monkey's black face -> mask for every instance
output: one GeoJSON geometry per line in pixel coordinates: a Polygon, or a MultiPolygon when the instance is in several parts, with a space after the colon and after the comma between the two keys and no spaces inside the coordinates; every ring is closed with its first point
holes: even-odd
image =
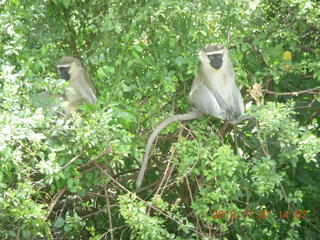
{"type": "Polygon", "coordinates": [[[69,67],[58,67],[58,70],[61,78],[67,81],[70,79],[70,74],[68,73],[69,69],[69,67]]]}
{"type": "Polygon", "coordinates": [[[223,62],[222,58],[223,54],[210,54],[212,55],[207,55],[210,61],[210,65],[215,69],[217,70],[221,68],[223,62]]]}

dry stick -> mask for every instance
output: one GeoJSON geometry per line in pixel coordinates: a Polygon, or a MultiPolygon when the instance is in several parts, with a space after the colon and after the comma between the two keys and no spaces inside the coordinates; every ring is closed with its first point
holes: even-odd
{"type": "MultiPolygon", "coordinates": [[[[178,179],[169,184],[166,184],[166,186],[161,188],[161,189],[168,188],[174,185],[181,179],[182,179],[190,174],[197,164],[199,159],[199,158],[196,160],[196,161],[188,171],[187,171],[178,179]]],[[[198,156],[199,157],[199,153],[198,156]]]]}
{"type": "MultiPolygon", "coordinates": [[[[127,227],[125,227],[125,229],[122,231],[119,239],[123,239],[123,234],[124,234],[124,232],[128,229],[130,230],[130,227],[129,224],[127,224],[127,227]]],[[[126,226],[124,225],[124,226],[126,226]]]]}
{"type": "Polygon", "coordinates": [[[59,200],[66,191],[67,189],[65,186],[54,199],[50,205],[49,210],[48,208],[48,213],[47,213],[46,217],[47,219],[50,215],[53,209],[59,200]]]}
{"type": "MultiPolygon", "coordinates": [[[[108,210],[107,206],[106,208],[104,208],[94,212],[81,216],[79,217],[83,219],[88,218],[92,216],[98,215],[98,214],[106,212],[108,210]]],[[[109,206],[111,207],[110,208],[118,206],[117,204],[113,204],[109,206]]]]}
{"type": "Polygon", "coordinates": [[[313,103],[316,102],[316,99],[313,99],[312,102],[311,101],[308,105],[302,106],[298,106],[294,108],[296,109],[302,109],[307,108],[311,108],[313,103]]]}
{"type": "Polygon", "coordinates": [[[306,94],[304,93],[313,94],[320,95],[320,92],[314,92],[315,90],[319,90],[320,88],[320,86],[317,87],[305,90],[298,91],[292,92],[285,92],[283,93],[273,92],[266,89],[263,89],[263,92],[274,95],[284,96],[285,95],[290,95],[297,96],[301,94],[306,94]]]}
{"type": "MultiPolygon", "coordinates": [[[[189,181],[187,176],[185,176],[185,178],[189,194],[191,202],[193,203],[194,201],[194,199],[192,195],[192,191],[191,190],[189,181]]],[[[203,232],[201,226],[199,222],[199,220],[198,216],[195,215],[195,216],[197,223],[198,227],[203,234],[203,232]]],[[[208,228],[210,232],[210,237],[211,235],[211,228],[207,226],[207,228],[208,228]]],[[[200,220],[202,223],[202,224],[206,225],[201,221],[201,218],[200,220]]]]}
{"type": "Polygon", "coordinates": [[[185,178],[189,193],[192,204],[194,201],[192,194],[191,187],[190,189],[190,184],[188,179],[187,176],[185,178]]]}
{"type": "Polygon", "coordinates": [[[85,168],[90,167],[92,165],[94,165],[95,161],[96,161],[103,157],[107,155],[107,154],[112,152],[112,150],[110,146],[106,146],[103,152],[101,153],[95,158],[86,163],[79,167],[79,169],[80,171],[85,168]]]}
{"type": "MultiPolygon", "coordinates": [[[[209,224],[209,225],[202,221],[204,220],[200,219],[199,218],[196,214],[195,216],[197,223],[199,229],[200,227],[201,232],[203,232],[201,226],[201,224],[205,226],[205,227],[209,229],[209,236],[211,236],[212,232],[212,228],[213,227],[209,226],[213,224],[209,224]]],[[[187,183],[188,189],[190,196],[191,201],[194,202],[192,195],[192,191],[191,190],[189,181],[187,176],[185,176],[186,181],[187,183]]],[[[197,180],[196,181],[197,184],[199,189],[202,189],[199,186],[199,184],[197,180]]]]}
{"type": "MultiPolygon", "coordinates": [[[[176,147],[175,147],[170,157],[165,170],[164,174],[158,187],[155,193],[155,195],[158,195],[161,188],[163,189],[160,195],[162,195],[167,185],[169,179],[172,173],[173,169],[173,167],[171,167],[171,165],[176,149],[176,147]],[[163,183],[164,185],[162,188],[163,183]],[[164,183],[165,181],[165,185],[164,183]]],[[[178,139],[180,138],[182,131],[180,130],[178,135],[178,139]]]]}
{"type": "Polygon", "coordinates": [[[136,191],[136,193],[138,193],[146,190],[150,188],[159,184],[160,184],[161,181],[159,180],[157,181],[152,183],[144,187],[143,187],[136,191]]]}
{"type": "MultiPolygon", "coordinates": [[[[114,238],[113,233],[113,226],[111,213],[110,208],[110,202],[108,198],[109,197],[106,197],[107,208],[109,220],[109,224],[110,232],[111,240],[115,239],[114,238]]],[[[105,194],[107,195],[107,190],[105,187],[105,194]]]]}
{"type": "Polygon", "coordinates": [[[19,240],[20,238],[20,234],[21,230],[20,226],[17,231],[16,238],[16,240],[19,240]]]}
{"type": "Polygon", "coordinates": [[[177,223],[178,225],[187,227],[192,231],[198,234],[203,237],[207,237],[193,227],[188,226],[181,222],[170,216],[163,210],[152,205],[141,198],[137,196],[122,185],[107,172],[106,173],[105,169],[101,168],[98,164],[94,163],[94,164],[101,172],[105,174],[121,189],[126,192],[131,194],[132,195],[136,196],[137,199],[153,209],[157,211],[166,217],[177,223]]]}
{"type": "MultiPolygon", "coordinates": [[[[175,153],[176,148],[175,147],[170,157],[168,162],[164,173],[159,185],[156,187],[157,189],[154,195],[156,196],[157,195],[162,196],[163,193],[168,183],[168,181],[171,175],[173,170],[173,166],[171,166],[172,160],[175,153]],[[161,193],[159,195],[159,191],[162,189],[161,193]],[[163,187],[161,186],[164,185],[163,187]]],[[[149,215],[150,213],[151,207],[149,207],[148,212],[149,215]]]]}
{"type": "MultiPolygon", "coordinates": [[[[208,228],[209,230],[209,235],[210,237],[212,233],[211,233],[212,231],[211,230],[212,228],[208,225],[205,223],[200,219],[201,223],[201,224],[200,224],[199,219],[197,215],[195,215],[196,220],[197,222],[198,228],[199,228],[201,232],[203,232],[201,226],[201,225],[202,224],[208,228]]],[[[194,202],[193,195],[192,197],[192,192],[191,190],[189,181],[187,176],[185,176],[186,183],[188,188],[188,191],[190,196],[191,202],[194,202]]]]}
{"type": "Polygon", "coordinates": [[[307,123],[309,123],[312,119],[317,118],[318,115],[320,115],[320,108],[319,108],[315,111],[317,112],[315,112],[310,116],[309,117],[307,120],[307,123]]]}
{"type": "Polygon", "coordinates": [[[63,213],[65,208],[66,208],[67,202],[68,201],[64,201],[62,208],[58,209],[60,210],[60,214],[59,212],[58,219],[60,216],[60,219],[63,213]]]}
{"type": "MultiPolygon", "coordinates": [[[[118,229],[125,228],[129,228],[129,226],[130,225],[126,224],[119,227],[115,227],[114,229],[111,230],[113,231],[120,230],[118,229]]],[[[104,235],[106,238],[107,236],[110,231],[110,229],[102,235],[98,240],[103,239],[104,235]]],[[[122,236],[123,233],[122,233],[119,239],[123,239],[122,236]]],[[[104,239],[106,239],[105,237],[104,239]]]]}
{"type": "MultiPolygon", "coordinates": [[[[171,165],[169,169],[168,168],[169,172],[168,171],[167,176],[165,180],[165,184],[163,188],[162,186],[161,196],[163,194],[165,190],[168,185],[169,179],[172,174],[173,170],[174,170],[174,166],[171,165]]],[[[184,127],[179,131],[178,136],[178,138],[179,140],[182,134],[183,128],[185,128],[184,125],[183,126],[180,122],[180,126],[181,125],[184,127]]],[[[175,150],[176,152],[176,147],[175,147],[173,152],[171,156],[170,157],[169,162],[170,160],[171,164],[174,156],[175,150]]],[[[160,191],[160,186],[159,189],[160,191]]]]}
{"type": "Polygon", "coordinates": [[[166,186],[161,188],[162,189],[168,188],[174,185],[182,179],[190,174],[193,169],[194,169],[198,162],[198,160],[196,160],[196,161],[192,167],[190,168],[192,169],[190,169],[184,173],[181,177],[169,184],[166,184],[166,186]]]}
{"type": "MultiPolygon", "coordinates": [[[[162,178],[159,185],[158,185],[157,189],[155,193],[155,195],[158,195],[159,193],[159,191],[164,183],[164,181],[170,177],[169,174],[170,167],[172,162],[173,156],[175,153],[175,148],[174,150],[170,157],[165,170],[162,178]]],[[[173,171],[170,171],[170,175],[172,172],[173,171]]],[[[162,191],[161,195],[163,193],[162,191]]]]}
{"type": "MultiPolygon", "coordinates": [[[[179,181],[177,180],[173,182],[168,185],[169,177],[170,177],[172,173],[174,168],[173,167],[169,168],[169,165],[172,161],[172,159],[174,155],[176,148],[174,148],[173,152],[170,157],[169,162],[165,171],[164,177],[167,176],[169,176],[166,179],[165,186],[161,187],[163,182],[164,178],[161,179],[161,183],[158,187],[157,192],[158,194],[159,190],[163,190],[161,192],[162,195],[166,188],[171,186],[177,183],[179,181]],[[171,171],[167,173],[167,170],[169,170],[171,171]]],[[[196,165],[198,161],[198,159],[195,164],[192,166],[191,170],[187,171],[181,178],[182,179],[188,175],[193,169],[196,165]]],[[[181,122],[180,124],[181,126],[188,131],[191,136],[194,136],[191,133],[190,129],[186,128],[181,122]]],[[[178,138],[181,136],[181,132],[180,130],[178,138]]],[[[194,139],[196,140],[195,137],[194,139]]],[[[198,155],[199,157],[199,154],[198,155]]]]}
{"type": "MultiPolygon", "coordinates": [[[[162,194],[163,193],[165,189],[177,183],[179,179],[174,181],[175,182],[173,182],[169,184],[168,183],[169,179],[167,179],[167,180],[164,187],[158,188],[162,190],[162,194]]],[[[182,179],[188,175],[189,175],[189,174],[193,169],[196,165],[198,161],[198,159],[196,162],[189,171],[186,172],[180,179],[182,179]]],[[[186,125],[184,125],[180,123],[180,124],[183,128],[189,132],[189,135],[193,136],[192,131],[189,129],[184,126],[186,125]]],[[[173,166],[168,174],[170,177],[171,175],[173,170],[173,166]]],[[[173,151],[172,158],[174,154],[174,153],[173,151]]],[[[179,135],[180,137],[180,133],[179,131],[179,135]]],[[[176,149],[175,147],[174,152],[176,149]]],[[[197,139],[195,138],[194,138],[195,140],[197,139]]],[[[198,155],[199,157],[199,152],[198,155]]]]}
{"type": "Polygon", "coordinates": [[[70,165],[75,161],[81,156],[82,152],[80,153],[76,156],[73,158],[66,164],[61,168],[62,170],[69,166],[70,165]]]}
{"type": "MultiPolygon", "coordinates": [[[[167,177],[166,177],[164,186],[161,188],[161,192],[160,195],[162,195],[167,187],[168,185],[169,180],[171,175],[172,175],[173,169],[174,171],[175,166],[172,166],[172,164],[168,170],[170,171],[167,173],[167,177]]],[[[172,156],[173,158],[173,155],[172,156]]],[[[159,189],[160,191],[160,188],[159,189]]]]}

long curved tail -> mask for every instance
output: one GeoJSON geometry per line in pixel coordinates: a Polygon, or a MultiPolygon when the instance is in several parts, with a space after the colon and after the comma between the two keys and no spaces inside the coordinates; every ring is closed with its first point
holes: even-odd
{"type": "Polygon", "coordinates": [[[154,141],[157,136],[160,132],[162,130],[167,126],[172,123],[178,121],[182,121],[196,119],[203,115],[202,114],[195,110],[193,110],[189,112],[190,113],[175,115],[173,116],[168,118],[159,124],[154,130],[150,136],[147,142],[145,154],[143,160],[136,183],[136,189],[139,189],[142,183],[150,155],[151,148],[154,141]]]}

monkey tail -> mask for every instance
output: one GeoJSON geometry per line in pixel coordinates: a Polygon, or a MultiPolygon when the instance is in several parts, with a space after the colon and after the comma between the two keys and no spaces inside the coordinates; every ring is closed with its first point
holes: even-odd
{"type": "Polygon", "coordinates": [[[141,167],[136,182],[136,189],[139,189],[142,183],[150,155],[151,148],[154,141],[157,136],[165,127],[174,122],[179,121],[191,120],[199,118],[199,117],[203,115],[198,111],[197,110],[193,110],[189,112],[190,113],[176,115],[168,118],[159,124],[154,130],[150,136],[147,142],[146,149],[141,167]]]}

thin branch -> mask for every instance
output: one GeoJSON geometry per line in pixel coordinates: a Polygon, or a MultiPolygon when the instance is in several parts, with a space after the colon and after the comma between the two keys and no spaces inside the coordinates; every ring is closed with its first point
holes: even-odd
{"type": "MultiPolygon", "coordinates": [[[[176,148],[175,146],[171,154],[165,170],[163,176],[159,185],[156,190],[155,195],[158,195],[161,188],[163,189],[160,195],[161,196],[163,194],[164,190],[168,183],[168,181],[171,175],[173,170],[173,166],[171,166],[173,159],[173,158],[175,154],[176,148]],[[163,183],[165,185],[162,187],[163,183]]],[[[181,136],[182,131],[180,129],[178,136],[178,140],[181,136]]]]}
{"type": "Polygon", "coordinates": [[[266,93],[274,95],[283,96],[288,95],[297,96],[301,94],[313,94],[320,95],[320,92],[314,90],[320,90],[320,86],[313,88],[299,91],[289,92],[277,93],[279,92],[273,92],[266,89],[261,90],[266,93]]]}
{"type": "Polygon", "coordinates": [[[317,101],[314,99],[313,98],[312,102],[307,105],[303,106],[297,106],[293,109],[298,109],[311,108],[313,103],[317,101]]]}
{"type": "MultiPolygon", "coordinates": [[[[197,159],[193,165],[192,165],[190,169],[189,169],[180,177],[176,178],[176,180],[175,180],[171,183],[170,184],[166,183],[165,187],[161,187],[161,190],[164,190],[164,188],[168,188],[174,185],[182,179],[190,174],[196,166],[199,160],[200,154],[200,153],[198,150],[197,159]]],[[[190,135],[190,137],[191,135],[196,142],[198,146],[198,144],[197,140],[194,136],[194,135],[191,130],[187,128],[182,124],[181,124],[183,128],[189,132],[190,135]]],[[[170,174],[171,176],[171,173],[170,174]]]]}
{"type": "Polygon", "coordinates": [[[57,203],[66,191],[67,189],[65,186],[54,199],[51,203],[46,216],[47,219],[49,217],[53,209],[57,203]]]}
{"type": "Polygon", "coordinates": [[[107,155],[107,154],[112,152],[112,150],[110,146],[106,146],[103,152],[101,153],[95,158],[86,163],[79,167],[79,171],[83,171],[84,169],[89,167],[95,164],[96,161],[107,155]]]}
{"type": "Polygon", "coordinates": [[[154,182],[144,187],[142,187],[138,190],[135,192],[138,193],[144,191],[157,185],[160,184],[160,180],[155,182],[154,182]]]}
{"type": "Polygon", "coordinates": [[[75,161],[81,156],[82,152],[80,153],[76,156],[73,158],[66,164],[61,168],[62,170],[69,166],[70,165],[75,161]]]}
{"type": "MultiPolygon", "coordinates": [[[[111,212],[110,207],[111,209],[110,204],[110,202],[108,198],[109,197],[106,197],[107,209],[109,221],[109,225],[110,233],[111,240],[114,240],[113,229],[113,225],[111,212]]],[[[107,196],[107,190],[105,187],[105,193],[107,196]]]]}

